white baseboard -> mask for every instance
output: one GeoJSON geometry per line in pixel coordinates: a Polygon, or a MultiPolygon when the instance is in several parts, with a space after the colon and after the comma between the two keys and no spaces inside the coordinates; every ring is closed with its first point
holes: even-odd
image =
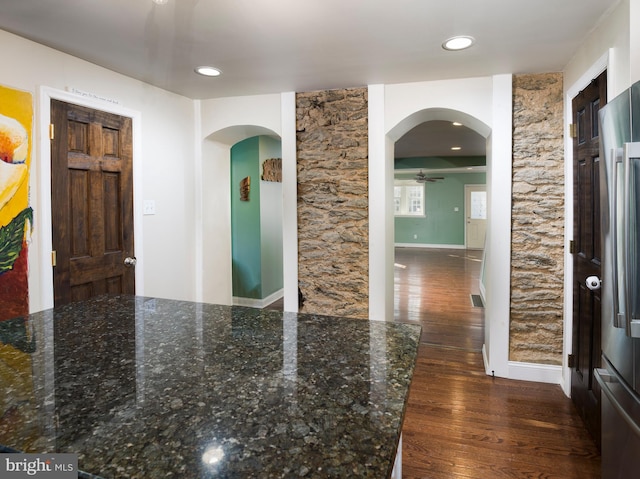
{"type": "Polygon", "coordinates": [[[569,398],[571,397],[571,386],[570,382],[568,382],[567,383],[565,373],[569,375],[569,379],[571,376],[571,371],[569,370],[570,371],[565,371],[564,375],[563,373],[560,385],[565,395],[569,398]]]}
{"type": "Polygon", "coordinates": [[[482,353],[484,368],[487,375],[491,375],[491,371],[489,369],[489,364],[486,352],[486,344],[483,343],[482,348],[482,353]]]}
{"type": "Polygon", "coordinates": [[[483,302],[486,306],[487,301],[486,300],[486,292],[485,285],[481,282],[483,281],[479,281],[479,292],[483,302]]]}
{"type": "MultiPolygon", "coordinates": [[[[507,379],[519,380],[546,383],[563,385],[563,381],[562,366],[558,365],[549,365],[543,364],[508,361],[508,374],[507,379]]],[[[489,367],[489,364],[486,352],[486,345],[483,344],[482,351],[483,361],[486,374],[492,377],[492,372],[489,367]]]]}
{"type": "Polygon", "coordinates": [[[444,249],[466,249],[465,245],[438,244],[432,244],[410,243],[395,243],[394,246],[397,247],[420,248],[444,249]]]}
{"type": "Polygon", "coordinates": [[[562,375],[562,366],[558,365],[551,365],[510,361],[508,363],[509,378],[512,379],[557,384],[561,384],[563,380],[562,375]]]}
{"type": "Polygon", "coordinates": [[[270,295],[266,298],[260,299],[237,297],[234,296],[232,300],[234,305],[239,306],[243,306],[257,308],[261,309],[276,301],[284,297],[284,288],[270,295]]]}

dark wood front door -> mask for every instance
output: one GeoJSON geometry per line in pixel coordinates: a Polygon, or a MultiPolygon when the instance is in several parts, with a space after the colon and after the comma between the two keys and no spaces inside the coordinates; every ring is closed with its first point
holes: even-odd
{"type": "Polygon", "coordinates": [[[606,71],[574,98],[572,104],[573,122],[576,127],[576,134],[573,140],[574,170],[574,237],[573,262],[574,272],[573,295],[573,339],[571,393],[574,404],[598,446],[600,445],[600,393],[593,374],[595,368],[599,367],[601,354],[601,298],[600,291],[587,288],[586,279],[591,276],[601,277],[601,253],[599,187],[599,144],[600,136],[598,118],[598,112],[606,103],[606,71]]]}
{"type": "Polygon", "coordinates": [[[51,175],[52,185],[52,238],[56,259],[54,270],[54,302],[56,306],[106,293],[118,293],[135,294],[134,265],[125,265],[125,258],[134,258],[132,155],[132,123],[130,118],[52,100],[51,113],[54,135],[52,142],[51,175]]]}

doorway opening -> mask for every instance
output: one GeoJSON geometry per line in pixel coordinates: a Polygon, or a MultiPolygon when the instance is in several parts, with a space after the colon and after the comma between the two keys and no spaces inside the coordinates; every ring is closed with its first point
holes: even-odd
{"type": "Polygon", "coordinates": [[[487,209],[487,205],[486,184],[478,185],[467,184],[465,187],[465,244],[467,249],[472,249],[483,250],[486,237],[487,209]]]}
{"type": "MultiPolygon", "coordinates": [[[[197,282],[201,290],[197,295],[205,302],[228,305],[234,305],[232,245],[234,233],[232,229],[232,194],[240,201],[240,181],[249,176],[250,188],[243,188],[248,191],[249,204],[254,207],[258,205],[260,196],[255,194],[265,183],[260,180],[262,162],[267,158],[278,153],[267,148],[263,157],[259,156],[261,139],[267,138],[280,148],[281,137],[272,130],[264,127],[252,125],[237,125],[218,130],[206,137],[202,145],[202,186],[201,190],[202,218],[201,230],[202,240],[198,250],[201,275],[197,282]],[[232,183],[232,148],[236,145],[258,137],[255,151],[251,173],[242,175],[237,182],[232,183]]],[[[250,298],[249,306],[262,307],[261,298],[250,298]]],[[[281,211],[284,202],[280,201],[279,206],[273,206],[276,210],[281,211]]],[[[259,222],[260,212],[254,215],[259,222]]],[[[282,199],[282,191],[277,194],[282,199]]]]}
{"type": "Polygon", "coordinates": [[[231,147],[230,169],[231,193],[231,239],[233,304],[257,307],[262,308],[283,297],[283,233],[282,180],[278,176],[278,162],[281,162],[281,143],[279,139],[261,135],[242,140],[231,147]]]}
{"type": "Polygon", "coordinates": [[[394,238],[395,252],[394,275],[394,315],[396,320],[409,320],[422,322],[424,333],[439,335],[433,328],[447,327],[469,320],[471,329],[462,326],[458,331],[469,331],[467,339],[456,339],[448,346],[465,347],[480,350],[484,341],[483,312],[472,303],[472,296],[482,296],[480,285],[487,215],[486,186],[486,138],[460,121],[435,119],[419,124],[397,140],[394,151],[394,238]],[[412,196],[410,208],[403,207],[404,196],[412,196]],[[412,193],[405,193],[406,188],[412,189],[412,193]],[[453,317],[445,317],[453,311],[453,317]]]}

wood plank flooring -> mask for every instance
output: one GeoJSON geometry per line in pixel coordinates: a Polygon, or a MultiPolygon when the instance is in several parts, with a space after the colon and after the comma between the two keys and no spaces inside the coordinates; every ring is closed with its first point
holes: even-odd
{"type": "Polygon", "coordinates": [[[473,306],[469,295],[477,294],[481,260],[480,251],[398,248],[396,252],[395,283],[395,320],[420,323],[423,328],[418,361],[411,388],[403,430],[403,479],[497,479],[504,478],[587,479],[600,477],[600,455],[576,412],[570,399],[566,398],[559,386],[495,378],[485,375],[481,350],[484,339],[484,309],[473,306]]]}

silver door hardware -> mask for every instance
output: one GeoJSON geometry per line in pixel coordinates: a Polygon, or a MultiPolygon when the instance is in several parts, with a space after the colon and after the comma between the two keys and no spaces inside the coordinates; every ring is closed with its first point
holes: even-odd
{"type": "Polygon", "coordinates": [[[586,284],[587,288],[593,291],[599,290],[601,287],[601,281],[599,277],[595,276],[590,276],[586,278],[586,284]]]}
{"type": "Polygon", "coordinates": [[[137,261],[138,260],[134,257],[126,257],[124,260],[124,265],[128,267],[132,267],[136,265],[137,261]]]}

